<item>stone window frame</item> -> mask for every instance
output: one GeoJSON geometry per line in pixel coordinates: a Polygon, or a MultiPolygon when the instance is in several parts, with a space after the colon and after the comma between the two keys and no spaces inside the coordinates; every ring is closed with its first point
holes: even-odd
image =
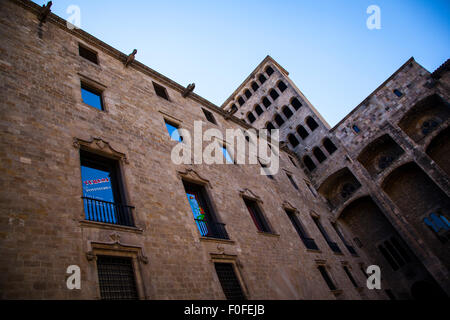
{"type": "Polygon", "coordinates": [[[100,60],[99,56],[98,51],[95,50],[91,48],[91,47],[80,41],[77,42],[78,46],[78,56],[84,59],[81,61],[88,61],[92,64],[98,67],[100,66],[100,60]],[[79,52],[80,47],[86,50],[91,52],[91,53],[95,54],[97,62],[94,62],[87,58],[80,55],[79,52]]]}
{"type": "Polygon", "coordinates": [[[106,102],[106,96],[105,94],[107,90],[107,86],[99,82],[80,73],[78,73],[79,81],[80,85],[79,96],[79,100],[82,105],[87,106],[92,109],[96,110],[99,112],[109,113],[109,108],[107,103],[106,102]],[[93,90],[98,92],[101,98],[102,110],[96,108],[88,104],[83,101],[81,89],[82,89],[83,85],[93,90]]]}
{"type": "Polygon", "coordinates": [[[156,96],[162,99],[166,100],[170,102],[172,102],[172,101],[169,95],[168,91],[166,87],[152,80],[152,85],[156,96]],[[160,90],[162,90],[164,93],[165,97],[164,97],[157,93],[157,89],[160,90]]]}
{"type": "MultiPolygon", "coordinates": [[[[320,275],[320,270],[319,272],[318,267],[323,266],[328,275],[328,276],[331,280],[336,288],[337,289],[331,290],[327,285],[328,290],[335,296],[337,297],[342,295],[344,290],[340,289],[339,290],[339,285],[332,271],[332,267],[328,264],[326,260],[320,259],[316,259],[315,262],[316,268],[320,275]]],[[[319,276],[322,278],[322,275],[319,276]]],[[[323,281],[325,281],[324,278],[323,281]]]]}

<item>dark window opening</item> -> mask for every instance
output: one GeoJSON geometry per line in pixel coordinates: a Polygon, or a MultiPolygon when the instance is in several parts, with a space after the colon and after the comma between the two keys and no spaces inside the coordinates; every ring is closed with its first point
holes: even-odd
{"type": "Polygon", "coordinates": [[[183,183],[188,201],[196,224],[201,236],[222,239],[229,239],[228,235],[225,229],[225,224],[218,222],[216,217],[212,209],[211,203],[204,187],[199,185],[183,181],[183,183]]]}
{"type": "Polygon", "coordinates": [[[294,148],[295,148],[299,145],[299,141],[298,140],[293,134],[289,134],[288,136],[288,140],[292,146],[294,148]]]}
{"type": "Polygon", "coordinates": [[[397,89],[393,90],[394,94],[398,97],[402,97],[403,95],[403,93],[397,89]]]}
{"type": "Polygon", "coordinates": [[[300,124],[297,128],[297,132],[302,139],[304,139],[308,137],[309,135],[308,131],[302,126],[300,124]]]}
{"type": "Polygon", "coordinates": [[[297,111],[302,107],[302,103],[296,98],[293,98],[291,101],[291,105],[293,106],[296,111],[297,111]]]}
{"type": "Polygon", "coordinates": [[[319,126],[315,120],[311,117],[307,117],[306,119],[306,123],[312,132],[313,131],[319,126]]]}
{"type": "Polygon", "coordinates": [[[279,96],[279,95],[277,91],[273,89],[272,88],[269,92],[269,94],[273,100],[274,102],[279,96]]]}
{"type": "Polygon", "coordinates": [[[303,226],[297,216],[295,212],[287,209],[285,209],[285,211],[287,215],[299,236],[307,249],[316,250],[318,250],[318,247],[315,242],[311,237],[310,239],[308,234],[305,230],[303,226]]]}
{"type": "Polygon", "coordinates": [[[313,171],[316,167],[316,166],[313,161],[309,156],[305,156],[303,159],[303,161],[305,165],[309,171],[313,171]]]}
{"type": "Polygon", "coordinates": [[[275,130],[275,129],[274,125],[270,122],[269,121],[266,125],[266,129],[270,131],[271,130],[275,130]]]}
{"type": "Polygon", "coordinates": [[[138,300],[138,295],[134,271],[131,258],[106,256],[97,256],[97,262],[98,275],[101,299],[106,300],[138,300]]]}
{"type": "Polygon", "coordinates": [[[244,300],[246,299],[238,279],[235,273],[233,265],[230,263],[214,263],[216,272],[220,282],[222,288],[224,293],[227,300],[244,300]]]}
{"type": "Polygon", "coordinates": [[[281,127],[285,122],[283,118],[278,114],[276,114],[274,119],[278,126],[281,127]]]}
{"type": "Polygon", "coordinates": [[[154,82],[153,83],[153,84],[156,95],[167,100],[169,100],[169,99],[166,88],[154,82]]]}
{"type": "Polygon", "coordinates": [[[252,88],[255,93],[259,88],[259,86],[256,82],[252,82],[251,85],[252,88]]]}
{"type": "Polygon", "coordinates": [[[249,112],[247,116],[247,118],[250,124],[252,124],[255,120],[256,122],[256,119],[252,112],[249,112]]]}
{"type": "Polygon", "coordinates": [[[264,106],[267,108],[271,105],[271,101],[266,97],[264,97],[262,101],[264,106]]]}
{"type": "Polygon", "coordinates": [[[299,188],[295,181],[294,180],[292,176],[293,175],[291,175],[287,173],[286,174],[289,180],[296,190],[299,190],[299,188]]]}
{"type": "Polygon", "coordinates": [[[282,110],[283,113],[286,117],[288,119],[293,116],[293,112],[291,110],[288,106],[284,106],[282,110]]]}
{"type": "Polygon", "coordinates": [[[287,88],[286,84],[282,81],[280,81],[277,85],[277,86],[280,91],[280,92],[284,92],[287,88]]]}
{"type": "Polygon", "coordinates": [[[240,96],[238,98],[238,102],[240,106],[244,105],[245,104],[245,100],[240,96]]]}
{"type": "Polygon", "coordinates": [[[79,45],[79,55],[84,58],[96,64],[98,64],[98,57],[96,52],[85,47],[81,45],[79,45]]]}
{"type": "Polygon", "coordinates": [[[260,105],[256,105],[255,107],[255,111],[258,116],[259,116],[264,113],[264,111],[261,107],[260,105]]]}
{"type": "Polygon", "coordinates": [[[337,289],[334,283],[330,277],[325,267],[326,266],[318,266],[318,269],[326,283],[330,290],[332,290],[332,291],[337,289]]]}
{"type": "Polygon", "coordinates": [[[252,95],[252,93],[247,89],[246,91],[245,89],[244,95],[245,95],[247,99],[251,97],[252,95]]]}
{"type": "Polygon", "coordinates": [[[339,227],[336,223],[332,223],[332,225],[339,237],[346,247],[349,252],[353,255],[355,256],[357,255],[356,251],[353,246],[349,245],[339,227]]]}
{"type": "Polygon", "coordinates": [[[81,91],[82,99],[84,103],[99,110],[104,110],[103,103],[102,92],[99,90],[95,89],[92,87],[83,82],[81,82],[81,91]]]}
{"type": "Polygon", "coordinates": [[[313,153],[316,158],[319,162],[319,163],[323,163],[327,158],[320,148],[319,147],[315,147],[313,150],[313,153]]]}
{"type": "Polygon", "coordinates": [[[124,187],[121,178],[120,170],[118,161],[100,156],[80,149],[80,155],[81,173],[83,192],[82,198],[84,203],[85,218],[90,221],[128,226],[134,226],[132,211],[133,207],[126,205],[124,187]]]}
{"type": "Polygon", "coordinates": [[[323,145],[327,151],[330,155],[334,153],[337,149],[337,148],[332,141],[328,138],[326,138],[323,143],[323,145]]]}
{"type": "Polygon", "coordinates": [[[267,73],[269,77],[274,73],[274,71],[272,67],[268,66],[266,69],[266,73],[267,73]]]}
{"type": "Polygon", "coordinates": [[[214,116],[211,112],[207,110],[202,108],[202,110],[206,118],[210,123],[217,124],[217,123],[214,116]]]}
{"type": "Polygon", "coordinates": [[[353,125],[352,129],[353,129],[355,133],[360,133],[361,130],[360,129],[357,125],[353,125]]]}
{"type": "Polygon", "coordinates": [[[345,272],[347,275],[347,276],[355,288],[358,288],[358,285],[356,281],[352,275],[350,271],[347,266],[343,266],[343,268],[345,272]]]}
{"type": "Polygon", "coordinates": [[[258,78],[258,79],[262,85],[266,80],[267,80],[265,76],[261,74],[260,74],[258,78]]]}
{"type": "Polygon", "coordinates": [[[317,217],[313,217],[313,220],[320,232],[333,252],[337,253],[341,253],[341,251],[339,247],[336,243],[331,240],[328,234],[325,229],[321,223],[319,218],[317,217]]]}
{"type": "Polygon", "coordinates": [[[271,233],[271,230],[269,226],[256,201],[244,198],[244,201],[246,206],[255,225],[260,232],[271,233]]]}

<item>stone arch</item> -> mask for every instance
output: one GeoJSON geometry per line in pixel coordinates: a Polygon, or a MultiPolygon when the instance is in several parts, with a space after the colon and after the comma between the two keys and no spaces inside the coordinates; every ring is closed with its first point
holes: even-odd
{"type": "Polygon", "coordinates": [[[258,104],[256,104],[254,108],[255,111],[258,116],[259,116],[264,113],[264,111],[262,107],[258,104]]]}
{"type": "Polygon", "coordinates": [[[269,94],[271,97],[274,102],[275,100],[280,96],[276,89],[272,88],[269,92],[269,94]]]}
{"type": "Polygon", "coordinates": [[[330,155],[334,153],[337,149],[336,145],[330,140],[332,139],[326,138],[322,141],[322,144],[329,154],[330,155]]]}
{"type": "Polygon", "coordinates": [[[256,118],[252,112],[248,112],[247,115],[247,119],[250,124],[251,124],[256,121],[256,118]]]}
{"type": "Polygon", "coordinates": [[[283,114],[285,115],[287,119],[291,118],[293,116],[293,112],[292,111],[288,106],[284,106],[282,109],[283,114]]]}
{"type": "Polygon", "coordinates": [[[298,140],[295,136],[295,135],[291,133],[291,134],[288,135],[288,140],[292,146],[294,148],[298,146],[299,145],[299,141],[298,140]]]}
{"type": "Polygon", "coordinates": [[[325,198],[333,209],[339,207],[343,203],[349,199],[361,186],[360,182],[357,179],[349,169],[345,167],[329,176],[321,185],[318,190],[321,195],[325,198]]]}
{"type": "Polygon", "coordinates": [[[269,108],[272,103],[267,97],[263,97],[261,100],[261,102],[265,107],[266,109],[269,108]]]}
{"type": "Polygon", "coordinates": [[[312,132],[313,131],[319,126],[315,120],[310,116],[308,116],[305,120],[306,123],[312,132]]]}
{"type": "Polygon", "coordinates": [[[327,158],[323,152],[319,147],[315,147],[313,150],[313,153],[315,157],[319,162],[320,163],[324,162],[327,158]]]}
{"type": "Polygon", "coordinates": [[[438,164],[441,169],[445,171],[449,176],[450,174],[450,131],[450,127],[443,130],[431,140],[426,149],[426,154],[438,164]]]}
{"type": "Polygon", "coordinates": [[[302,107],[302,103],[295,97],[293,97],[290,102],[292,106],[293,106],[296,111],[297,111],[302,107]]]}
{"type": "Polygon", "coordinates": [[[287,86],[284,81],[280,80],[279,80],[276,86],[277,86],[277,88],[281,91],[279,92],[284,92],[287,88],[287,86]]]}
{"type": "Polygon", "coordinates": [[[284,119],[277,113],[273,116],[275,117],[273,118],[276,124],[280,127],[285,123],[284,119]]]}
{"type": "Polygon", "coordinates": [[[251,87],[254,92],[255,92],[259,89],[259,85],[255,82],[257,81],[253,81],[251,84],[251,87]]]}

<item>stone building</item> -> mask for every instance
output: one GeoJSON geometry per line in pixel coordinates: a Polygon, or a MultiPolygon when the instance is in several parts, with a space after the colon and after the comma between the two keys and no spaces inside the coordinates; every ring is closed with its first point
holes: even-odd
{"type": "MultiPolygon", "coordinates": [[[[411,58],[335,127],[331,128],[290,79],[286,70],[270,57],[265,59],[220,108],[193,92],[193,86],[182,86],[139,62],[132,55],[124,54],[81,30],[68,28],[66,21],[28,0],[6,0],[0,2],[0,147],[1,192],[0,212],[0,299],[226,299],[406,299],[448,295],[450,289],[448,273],[449,166],[448,159],[449,85],[448,62],[431,74],[411,58]],[[172,148],[184,142],[175,135],[182,129],[194,132],[194,121],[201,121],[203,130],[216,129],[225,134],[225,129],[280,128],[280,141],[285,142],[279,151],[280,171],[274,176],[260,175],[261,164],[236,164],[232,158],[229,164],[174,164],[171,159],[172,148]],[[376,264],[382,268],[382,290],[369,290],[366,286],[366,267],[376,264]],[[78,266],[81,273],[81,288],[70,290],[67,285],[71,280],[70,266],[78,266]]],[[[224,155],[229,158],[228,141],[220,140],[224,155]]]]}

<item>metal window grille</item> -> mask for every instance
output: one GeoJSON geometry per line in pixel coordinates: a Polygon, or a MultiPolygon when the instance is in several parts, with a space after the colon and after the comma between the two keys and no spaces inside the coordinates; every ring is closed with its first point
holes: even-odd
{"type": "Polygon", "coordinates": [[[234,271],[232,263],[215,263],[215,268],[224,293],[228,301],[229,300],[245,300],[245,297],[241,287],[234,271]]]}
{"type": "Polygon", "coordinates": [[[97,256],[97,262],[98,274],[101,297],[104,300],[137,300],[138,296],[132,262],[131,258],[102,256],[97,256]]]}

